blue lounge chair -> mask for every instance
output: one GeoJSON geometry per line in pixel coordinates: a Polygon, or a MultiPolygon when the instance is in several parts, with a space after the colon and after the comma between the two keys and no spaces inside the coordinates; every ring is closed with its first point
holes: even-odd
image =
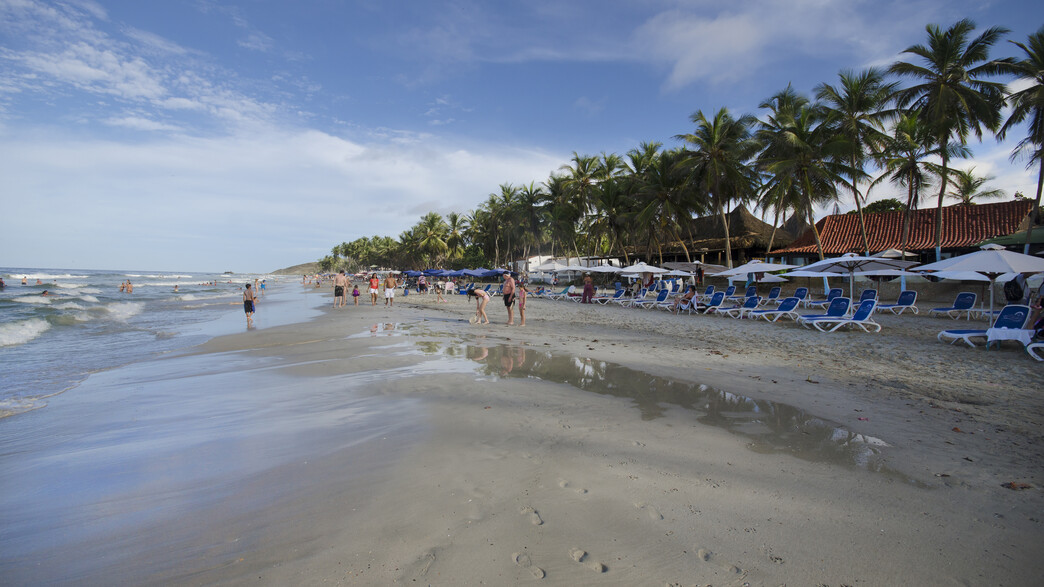
{"type": "Polygon", "coordinates": [[[631,307],[649,308],[654,307],[658,304],[664,302],[669,294],[669,289],[661,289],[655,299],[642,298],[644,299],[635,300],[630,303],[631,307]]]}
{"type": "Polygon", "coordinates": [[[928,311],[931,316],[937,313],[944,313],[955,320],[960,317],[963,312],[969,319],[977,300],[977,295],[972,292],[960,292],[957,296],[953,305],[949,307],[934,308],[928,311]]]}
{"type": "Polygon", "coordinates": [[[1038,361],[1044,361],[1044,354],[1038,354],[1038,351],[1044,353],[1044,342],[1033,342],[1025,347],[1028,354],[1033,358],[1038,361]]]}
{"type": "Polygon", "coordinates": [[[813,321],[824,319],[835,319],[845,317],[850,306],[851,300],[846,297],[834,297],[827,309],[825,314],[805,315],[798,316],[797,322],[801,324],[807,328],[813,321]]]}
{"type": "Polygon", "coordinates": [[[775,322],[781,317],[786,316],[793,320],[797,319],[798,315],[795,311],[800,302],[799,298],[792,296],[782,300],[776,309],[753,310],[747,314],[753,319],[763,318],[769,321],[775,322]]]}
{"type": "Polygon", "coordinates": [[[762,300],[763,305],[772,302],[773,303],[778,303],[780,298],[781,291],[781,287],[777,286],[771,288],[769,293],[767,297],[762,300]]]}
{"type": "Polygon", "coordinates": [[[803,303],[807,299],[808,293],[808,287],[797,287],[793,297],[797,297],[799,299],[799,303],[803,303]]]}
{"type": "Polygon", "coordinates": [[[834,299],[843,296],[843,289],[839,288],[831,288],[828,292],[826,300],[821,300],[815,301],[806,299],[803,304],[807,307],[817,306],[818,307],[829,307],[834,299]]]}
{"type": "MultiPolygon", "coordinates": [[[[1030,315],[1030,309],[1027,305],[1011,304],[1004,307],[998,316],[992,328],[1000,328],[1023,329],[1030,315]]],[[[952,344],[958,341],[962,341],[972,347],[976,346],[972,339],[981,339],[985,342],[988,337],[987,330],[981,329],[956,329],[941,331],[937,337],[940,341],[952,344]]]]}
{"type": "Polygon", "coordinates": [[[697,296],[701,301],[705,299],[709,300],[713,295],[716,287],[712,285],[708,285],[704,293],[698,296],[697,296]]]}
{"type": "Polygon", "coordinates": [[[547,296],[549,299],[558,300],[564,299],[571,293],[575,290],[575,286],[571,285],[564,288],[561,292],[555,293],[549,293],[547,296]]]}
{"type": "Polygon", "coordinates": [[[914,314],[918,314],[919,311],[915,304],[917,296],[917,292],[912,290],[905,290],[900,293],[896,303],[892,304],[879,304],[877,309],[890,311],[894,314],[902,314],[905,310],[910,309],[914,314]]]}
{"type": "Polygon", "coordinates": [[[736,290],[736,286],[734,285],[729,285],[724,292],[724,296],[726,299],[730,298],[734,295],[736,290]]]}
{"type": "Polygon", "coordinates": [[[865,301],[870,300],[877,300],[878,293],[877,289],[864,289],[862,292],[857,305],[865,301]]]}
{"type": "Polygon", "coordinates": [[[856,326],[860,328],[865,332],[870,332],[871,327],[876,332],[881,331],[881,326],[872,319],[874,311],[877,305],[876,299],[868,299],[861,302],[851,318],[824,318],[812,320],[811,323],[813,327],[822,332],[832,332],[846,326],[856,326]]]}
{"type": "Polygon", "coordinates": [[[725,292],[715,292],[707,304],[704,311],[706,313],[711,313],[716,311],[719,309],[725,298],[725,292]]]}
{"type": "Polygon", "coordinates": [[[748,313],[757,309],[760,304],[761,298],[755,295],[755,296],[746,297],[743,304],[724,310],[717,312],[721,315],[725,315],[735,318],[743,318],[748,313]]]}
{"type": "Polygon", "coordinates": [[[622,289],[617,289],[612,296],[597,296],[591,299],[592,301],[604,305],[611,301],[615,301],[621,299],[626,291],[622,289]]]}
{"type": "MultiPolygon", "coordinates": [[[[748,298],[753,297],[757,295],[757,290],[756,286],[752,285],[747,287],[743,295],[726,295],[727,299],[734,301],[743,301],[748,298]]],[[[734,290],[736,286],[732,286],[734,290]]]]}

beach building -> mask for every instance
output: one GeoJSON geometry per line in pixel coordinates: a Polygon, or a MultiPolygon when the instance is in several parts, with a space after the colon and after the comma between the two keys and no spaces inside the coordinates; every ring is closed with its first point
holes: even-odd
{"type": "MultiPolygon", "coordinates": [[[[763,258],[770,247],[776,248],[789,245],[794,240],[794,236],[783,228],[773,226],[757,218],[745,208],[741,206],[727,214],[729,226],[729,238],[734,266],[756,258],[763,258]]],[[[710,215],[694,219],[691,230],[692,239],[686,241],[684,248],[679,241],[662,243],[662,264],[692,261],[722,265],[726,265],[725,244],[725,232],[719,216],[710,215]],[[689,259],[686,258],[685,249],[689,252],[689,259]]],[[[631,256],[646,260],[650,263],[660,263],[659,257],[649,258],[648,248],[629,247],[628,252],[631,256]]]]}
{"type": "MultiPolygon", "coordinates": [[[[1005,242],[1018,243],[1017,234],[1028,229],[1032,202],[1027,200],[985,204],[948,206],[942,209],[943,227],[941,245],[943,258],[971,251],[986,241],[1001,239],[1005,242]]],[[[851,252],[861,254],[865,252],[858,214],[835,214],[824,217],[816,223],[824,253],[828,258],[851,252]]],[[[899,211],[864,214],[870,254],[901,248],[904,213],[899,211]]],[[[913,211],[906,250],[918,256],[909,259],[930,262],[935,260],[935,234],[936,208],[927,208],[913,211]]],[[[793,264],[802,265],[818,259],[819,255],[813,231],[809,228],[795,240],[783,246],[776,246],[767,254],[771,258],[793,264]]],[[[1033,252],[1040,251],[1044,239],[1044,227],[1035,227],[1033,252]]]]}

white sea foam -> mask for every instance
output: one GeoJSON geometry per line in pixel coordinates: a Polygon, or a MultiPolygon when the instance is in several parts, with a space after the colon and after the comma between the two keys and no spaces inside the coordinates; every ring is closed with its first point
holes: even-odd
{"type": "Polygon", "coordinates": [[[191,279],[193,275],[170,274],[172,275],[152,274],[124,274],[128,277],[158,279],[191,279]]]}
{"type": "Polygon", "coordinates": [[[17,345],[26,343],[36,338],[49,329],[50,325],[47,321],[39,318],[31,318],[31,319],[2,324],[0,324],[0,347],[17,345]]]}
{"type": "Polygon", "coordinates": [[[55,306],[55,308],[65,310],[73,309],[76,310],[83,310],[87,308],[82,305],[78,304],[74,302],[67,302],[55,306]]]}
{"type": "Polygon", "coordinates": [[[48,297],[40,295],[35,296],[26,296],[14,298],[13,297],[12,301],[31,304],[42,304],[42,305],[51,303],[51,299],[48,297]]]}
{"type": "Polygon", "coordinates": [[[24,274],[8,274],[7,279],[15,279],[20,280],[23,276],[32,282],[36,280],[74,279],[85,279],[90,276],[84,275],[60,274],[28,273],[24,274]]]}
{"type": "Polygon", "coordinates": [[[120,321],[125,321],[131,317],[136,315],[142,312],[144,308],[144,303],[134,302],[117,302],[106,305],[104,309],[108,311],[113,318],[120,321]]]}
{"type": "Polygon", "coordinates": [[[63,289],[79,289],[84,288],[88,285],[85,283],[56,283],[57,287],[63,289]]]}
{"type": "Polygon", "coordinates": [[[87,302],[93,303],[97,303],[99,302],[98,298],[92,295],[79,295],[81,296],[76,296],[80,299],[87,302]]]}
{"type": "Polygon", "coordinates": [[[80,293],[87,294],[95,294],[102,293],[102,290],[101,290],[97,288],[90,287],[86,287],[82,289],[81,288],[80,293]]]}

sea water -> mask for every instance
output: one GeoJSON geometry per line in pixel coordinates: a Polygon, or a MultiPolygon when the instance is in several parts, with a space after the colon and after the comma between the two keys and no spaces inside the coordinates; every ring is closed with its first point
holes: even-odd
{"type": "MultiPolygon", "coordinates": [[[[182,272],[55,269],[0,267],[6,287],[0,290],[0,418],[45,406],[46,398],[75,386],[93,372],[112,368],[204,342],[210,337],[246,328],[241,304],[244,285],[264,278],[267,296],[279,296],[280,277],[267,275],[182,272]],[[133,293],[120,292],[120,284],[129,280],[133,286],[133,293]]],[[[257,322],[264,325],[266,300],[260,301],[257,322]]],[[[297,283],[296,278],[286,278],[288,283],[297,283]]]]}

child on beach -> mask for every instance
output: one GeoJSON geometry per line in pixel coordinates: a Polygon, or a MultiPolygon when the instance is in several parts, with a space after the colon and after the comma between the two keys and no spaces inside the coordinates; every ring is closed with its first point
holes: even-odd
{"type": "Polygon", "coordinates": [[[354,301],[354,305],[358,306],[359,304],[359,299],[360,293],[357,285],[353,285],[353,287],[352,296],[354,301]]]}
{"type": "Polygon", "coordinates": [[[526,322],[526,313],[525,313],[528,290],[524,283],[519,283],[517,288],[518,306],[520,317],[520,322],[519,326],[525,326],[526,322]]]}

